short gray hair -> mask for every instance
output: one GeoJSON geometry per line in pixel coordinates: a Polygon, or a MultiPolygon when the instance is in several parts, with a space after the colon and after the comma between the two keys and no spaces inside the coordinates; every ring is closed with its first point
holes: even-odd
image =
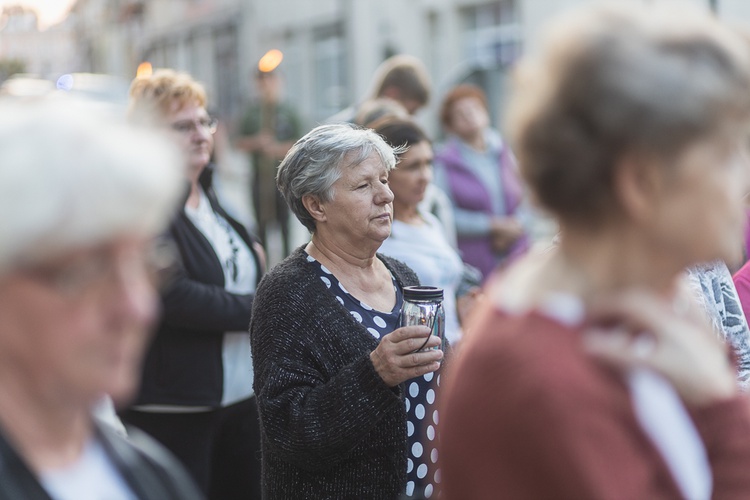
{"type": "Polygon", "coordinates": [[[393,149],[374,131],[345,123],[318,126],[296,142],[289,151],[279,167],[277,174],[277,185],[290,208],[299,220],[311,233],[315,231],[315,221],[301,202],[304,196],[311,195],[323,202],[329,202],[334,196],[333,184],[341,177],[344,168],[350,168],[360,164],[373,154],[377,154],[389,172],[395,167],[397,154],[402,153],[400,149],[393,149]]]}
{"type": "Polygon", "coordinates": [[[0,230],[0,276],[17,266],[43,262],[71,251],[106,242],[122,234],[152,236],[163,230],[174,213],[184,179],[178,154],[171,144],[154,133],[136,130],[124,123],[122,116],[95,108],[94,104],[44,98],[39,101],[0,102],[0,213],[5,214],[0,230]]]}
{"type": "Polygon", "coordinates": [[[750,116],[750,53],[747,40],[710,15],[685,5],[611,5],[589,7],[556,21],[539,53],[527,56],[517,66],[515,91],[510,102],[507,127],[524,176],[543,206],[568,223],[601,224],[618,209],[613,190],[614,166],[625,154],[638,153],[668,160],[674,158],[692,143],[734,130],[738,132],[750,116]]]}

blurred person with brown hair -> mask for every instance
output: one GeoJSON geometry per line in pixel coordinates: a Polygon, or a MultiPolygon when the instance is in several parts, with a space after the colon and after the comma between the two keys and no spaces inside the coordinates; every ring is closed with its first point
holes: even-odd
{"type": "Polygon", "coordinates": [[[98,108],[60,98],[25,100],[21,103],[0,102],[0,203],[7,218],[0,226],[0,499],[78,500],[83,498],[114,499],[188,500],[202,497],[186,472],[158,443],[132,428],[127,439],[92,415],[92,409],[106,394],[120,406],[130,401],[138,387],[140,367],[153,324],[158,316],[158,279],[170,259],[155,239],[167,224],[179,199],[180,158],[166,139],[129,127],[98,108]]]}
{"type": "MultiPolygon", "coordinates": [[[[371,87],[364,102],[376,99],[390,99],[401,105],[409,115],[413,115],[429,102],[431,91],[431,83],[429,75],[422,61],[413,56],[405,54],[400,54],[390,57],[381,63],[375,71],[372,78],[371,87]]],[[[339,112],[325,121],[327,123],[355,123],[362,104],[356,104],[339,112]]]]}
{"type": "Polygon", "coordinates": [[[544,258],[525,259],[492,282],[471,324],[460,353],[444,381],[440,452],[444,498],[494,499],[499,496],[518,499],[748,498],[750,491],[750,401],[739,391],[728,347],[717,338],[684,278],[685,267],[716,260],[739,261],[744,223],[744,198],[750,188],[748,137],[750,130],[750,52],[747,41],[715,18],[682,5],[614,4],[589,6],[558,20],[547,32],[548,40],[519,64],[507,123],[523,174],[541,205],[556,217],[561,227],[559,245],[544,258]]]}
{"type": "Polygon", "coordinates": [[[384,254],[402,261],[411,267],[418,275],[422,284],[442,288],[444,292],[445,327],[446,335],[452,345],[457,344],[462,335],[461,324],[463,319],[459,313],[468,313],[478,294],[478,288],[461,289],[464,265],[459,255],[449,242],[440,223],[435,216],[419,207],[432,180],[433,151],[431,143],[421,128],[411,120],[392,118],[374,124],[373,130],[384,138],[391,147],[407,147],[406,151],[398,155],[398,163],[389,176],[389,186],[394,194],[393,207],[393,222],[391,234],[382,244],[380,251],[384,254]]]}
{"type": "MultiPolygon", "coordinates": [[[[375,129],[378,125],[394,119],[401,120],[409,120],[411,116],[405,107],[398,101],[385,97],[378,97],[364,102],[360,105],[354,120],[357,125],[375,129]]],[[[420,209],[435,216],[441,224],[447,240],[451,247],[456,247],[456,236],[455,225],[451,201],[443,190],[430,181],[420,203],[420,209]]]]}
{"type": "Polygon", "coordinates": [[[361,126],[371,128],[373,124],[393,118],[399,118],[408,119],[410,115],[406,108],[397,101],[389,98],[382,97],[366,100],[360,105],[353,122],[354,123],[361,126]]]}
{"type": "Polygon", "coordinates": [[[212,186],[213,169],[210,163],[216,123],[206,111],[207,99],[204,87],[187,74],[164,69],[133,80],[130,92],[130,115],[133,120],[143,120],[168,134],[183,153],[185,190],[181,208],[171,223],[167,236],[175,243],[179,256],[176,274],[162,293],[163,309],[159,326],[145,362],[142,384],[136,403],[121,415],[124,421],[142,429],[158,439],[183,462],[208,497],[217,499],[260,498],[260,442],[257,409],[252,386],[253,371],[248,330],[255,289],[264,271],[264,253],[257,240],[221,207],[212,186]]]}
{"type": "Polygon", "coordinates": [[[463,84],[455,87],[447,93],[442,102],[440,116],[442,125],[450,136],[445,143],[437,149],[435,160],[436,169],[435,182],[448,195],[452,202],[459,250],[464,261],[480,270],[485,280],[496,267],[510,257],[521,253],[528,248],[528,240],[518,212],[522,205],[523,189],[513,154],[498,132],[491,128],[487,100],[483,90],[473,85],[463,84]]]}
{"type": "Polygon", "coordinates": [[[267,247],[272,231],[280,231],[282,247],[282,258],[287,256],[291,250],[289,228],[289,210],[275,183],[277,168],[289,149],[302,134],[302,123],[294,107],[283,99],[283,81],[278,69],[268,71],[257,70],[255,80],[259,98],[248,107],[239,125],[240,137],[235,140],[235,147],[251,154],[253,172],[251,186],[251,200],[258,226],[257,231],[267,247]]]}

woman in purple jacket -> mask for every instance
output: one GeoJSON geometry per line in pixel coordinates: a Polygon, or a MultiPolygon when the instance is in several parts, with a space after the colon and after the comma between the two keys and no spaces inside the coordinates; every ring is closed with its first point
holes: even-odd
{"type": "Polygon", "coordinates": [[[508,258],[526,250],[528,243],[524,229],[517,216],[522,197],[522,188],[514,158],[497,131],[491,128],[486,97],[483,91],[474,85],[464,84],[455,87],[444,97],[440,113],[442,125],[449,134],[449,138],[435,156],[435,181],[451,198],[454,209],[459,248],[463,261],[480,269],[485,279],[496,266],[508,258]]]}

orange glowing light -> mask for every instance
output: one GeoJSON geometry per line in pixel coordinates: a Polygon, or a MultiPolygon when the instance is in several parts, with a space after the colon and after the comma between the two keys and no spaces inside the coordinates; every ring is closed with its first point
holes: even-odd
{"type": "Polygon", "coordinates": [[[271,49],[261,58],[258,64],[258,68],[260,72],[266,73],[270,72],[277,68],[282,61],[284,56],[280,50],[276,49],[271,49]]]}
{"type": "Polygon", "coordinates": [[[152,63],[146,61],[139,64],[136,73],[136,77],[150,77],[153,73],[152,63]]]}

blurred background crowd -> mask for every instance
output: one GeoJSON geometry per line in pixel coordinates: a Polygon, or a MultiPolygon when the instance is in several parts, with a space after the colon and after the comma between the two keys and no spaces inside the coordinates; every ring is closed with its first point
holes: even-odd
{"type": "MultiPolygon", "coordinates": [[[[457,84],[470,83],[482,89],[491,125],[502,130],[511,65],[533,44],[535,35],[551,17],[581,3],[577,0],[534,1],[530,0],[434,0],[417,2],[333,1],[310,3],[303,0],[278,2],[235,0],[180,1],[176,0],[82,0],[59,2],[3,1],[0,25],[0,84],[4,93],[19,95],[41,93],[58,89],[124,105],[129,81],[137,72],[166,67],[188,72],[205,85],[211,104],[210,114],[219,120],[217,139],[217,189],[223,192],[228,211],[263,237],[272,264],[278,262],[307,237],[304,230],[289,214],[281,200],[258,187],[268,182],[268,165],[283,159],[284,146],[353,103],[359,104],[376,93],[376,69],[386,59],[397,54],[411,54],[423,62],[430,91],[414,117],[433,141],[441,143],[450,136],[441,113],[442,100],[457,84]],[[278,142],[270,154],[260,152],[259,141],[236,141],[238,137],[275,127],[278,142]],[[260,113],[252,113],[261,103],[279,102],[281,123],[259,123],[260,113]]],[[[750,18],[750,7],[738,0],[684,0],[734,23],[750,18]]],[[[555,229],[543,217],[529,217],[525,223],[533,241],[549,240],[555,229]]],[[[444,180],[438,172],[436,182],[444,187],[444,180]]]]}
{"type": "MultiPolygon", "coordinates": [[[[440,101],[456,84],[476,84],[484,93],[484,104],[491,126],[500,128],[510,67],[545,20],[577,2],[559,2],[554,10],[515,0],[468,2],[449,0],[426,2],[359,2],[337,1],[317,3],[214,0],[184,1],[77,0],[66,11],[59,2],[3,6],[0,33],[0,79],[4,93],[20,95],[59,90],[123,104],[131,77],[162,66],[188,72],[207,87],[211,115],[219,120],[216,141],[217,189],[223,192],[228,211],[262,235],[271,263],[277,263],[308,236],[289,214],[282,200],[261,186],[268,183],[270,171],[294,140],[353,103],[357,105],[378,94],[378,65],[395,54],[410,54],[422,63],[423,94],[408,108],[432,140],[440,143],[448,136],[440,101]],[[274,128],[274,141],[269,144],[267,131],[274,128]]],[[[541,218],[528,218],[527,228],[535,239],[548,239],[554,230],[541,218]]]]}

